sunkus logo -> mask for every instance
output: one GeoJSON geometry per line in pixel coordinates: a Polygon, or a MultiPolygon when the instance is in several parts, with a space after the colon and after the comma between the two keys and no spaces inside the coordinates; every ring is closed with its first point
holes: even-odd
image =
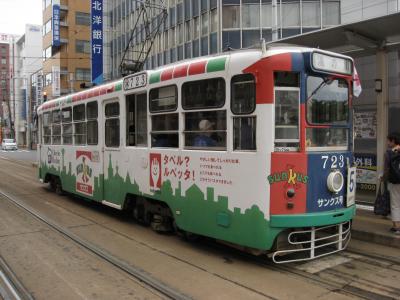
{"type": "Polygon", "coordinates": [[[272,184],[280,182],[284,182],[288,184],[294,185],[301,184],[307,184],[309,179],[310,178],[306,175],[299,172],[296,172],[290,165],[287,170],[279,172],[274,173],[268,176],[269,185],[270,184],[272,184]]]}

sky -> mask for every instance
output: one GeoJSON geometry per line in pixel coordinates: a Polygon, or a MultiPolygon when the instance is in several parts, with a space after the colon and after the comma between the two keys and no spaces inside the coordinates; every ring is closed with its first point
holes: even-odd
{"type": "Polygon", "coordinates": [[[42,0],[0,0],[0,33],[10,34],[14,34],[23,35],[25,32],[25,24],[42,25],[42,0]]]}

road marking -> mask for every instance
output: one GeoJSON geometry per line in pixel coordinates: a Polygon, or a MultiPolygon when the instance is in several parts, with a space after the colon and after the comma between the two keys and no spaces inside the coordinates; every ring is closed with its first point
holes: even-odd
{"type": "Polygon", "coordinates": [[[5,160],[9,160],[7,157],[1,156],[0,157],[0,158],[5,160]]]}
{"type": "Polygon", "coordinates": [[[345,257],[336,255],[330,255],[332,256],[328,256],[321,258],[320,259],[308,262],[295,267],[298,269],[312,274],[317,273],[326,269],[332,268],[345,263],[352,261],[352,258],[345,257]]]}
{"type": "Polygon", "coordinates": [[[374,209],[374,207],[373,206],[365,205],[357,204],[356,207],[358,209],[370,211],[373,211],[374,209]]]}
{"type": "Polygon", "coordinates": [[[13,153],[20,152],[18,153],[25,152],[32,152],[29,150],[1,150],[2,153],[13,153]]]}

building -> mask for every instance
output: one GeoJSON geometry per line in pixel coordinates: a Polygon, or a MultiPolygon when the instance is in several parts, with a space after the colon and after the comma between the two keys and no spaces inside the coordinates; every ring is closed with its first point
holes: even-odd
{"type": "Polygon", "coordinates": [[[80,90],[80,83],[91,82],[91,47],[90,40],[91,32],[90,27],[91,23],[90,6],[90,1],[72,0],[43,0],[43,67],[44,85],[43,90],[47,95],[48,99],[72,92],[80,90]]]}
{"type": "Polygon", "coordinates": [[[9,136],[10,134],[9,130],[10,126],[9,112],[10,100],[10,79],[9,75],[10,67],[10,47],[8,43],[4,43],[0,42],[0,100],[2,104],[0,107],[0,114],[1,118],[0,125],[1,126],[0,133],[1,135],[0,140],[4,136],[9,136]],[[8,131],[4,129],[2,128],[8,128],[8,131]]]}
{"type": "Polygon", "coordinates": [[[41,36],[42,28],[40,25],[25,25],[25,34],[15,41],[15,47],[16,52],[15,61],[15,65],[13,81],[15,86],[15,99],[12,99],[13,106],[15,109],[15,128],[16,140],[18,145],[29,145],[31,140],[32,114],[32,101],[30,87],[31,74],[36,72],[42,68],[42,40],[41,36]]]}
{"type": "MultiPolygon", "coordinates": [[[[339,0],[309,0],[305,1],[269,0],[165,0],[164,4],[167,9],[168,17],[160,32],[155,38],[155,42],[145,67],[152,68],[184,59],[217,53],[228,50],[258,46],[261,38],[271,41],[320,29],[340,24],[341,9],[339,0]]],[[[111,54],[110,71],[110,78],[120,77],[119,67],[120,63],[132,34],[133,38],[130,46],[135,51],[139,50],[143,41],[144,25],[139,23],[136,30],[132,31],[141,9],[139,1],[116,0],[107,2],[105,9],[106,14],[110,23],[109,31],[105,33],[106,45],[109,45],[111,54]]],[[[161,10],[149,9],[152,19],[150,30],[156,21],[161,10]]]]}
{"type": "Polygon", "coordinates": [[[12,34],[4,34],[0,34],[0,98],[1,104],[0,109],[1,127],[0,134],[4,137],[14,138],[15,134],[14,129],[15,111],[14,102],[15,104],[14,77],[14,71],[16,52],[14,41],[20,37],[12,34]]]}

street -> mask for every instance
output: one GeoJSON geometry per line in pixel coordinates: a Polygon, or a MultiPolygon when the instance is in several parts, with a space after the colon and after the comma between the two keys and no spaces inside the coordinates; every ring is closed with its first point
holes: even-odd
{"type": "Polygon", "coordinates": [[[0,255],[24,286],[35,299],[96,299],[163,298],[162,294],[100,257],[98,253],[83,248],[82,243],[89,245],[128,266],[146,274],[152,279],[176,291],[183,298],[206,299],[214,298],[225,299],[395,299],[400,297],[398,286],[400,278],[400,260],[397,249],[354,240],[346,251],[314,261],[283,265],[275,265],[265,257],[253,257],[206,239],[190,243],[175,235],[157,234],[149,228],[136,223],[128,216],[117,210],[92,203],[70,196],[58,196],[38,182],[33,164],[33,152],[1,152],[0,164],[0,255]],[[77,243],[24,210],[24,206],[34,211],[50,224],[54,223],[82,241],[77,243]]]}
{"type": "Polygon", "coordinates": [[[7,160],[9,159],[13,160],[17,160],[29,162],[35,162],[36,160],[36,155],[37,151],[35,150],[20,149],[18,150],[1,150],[0,148],[0,158],[7,160]]]}

